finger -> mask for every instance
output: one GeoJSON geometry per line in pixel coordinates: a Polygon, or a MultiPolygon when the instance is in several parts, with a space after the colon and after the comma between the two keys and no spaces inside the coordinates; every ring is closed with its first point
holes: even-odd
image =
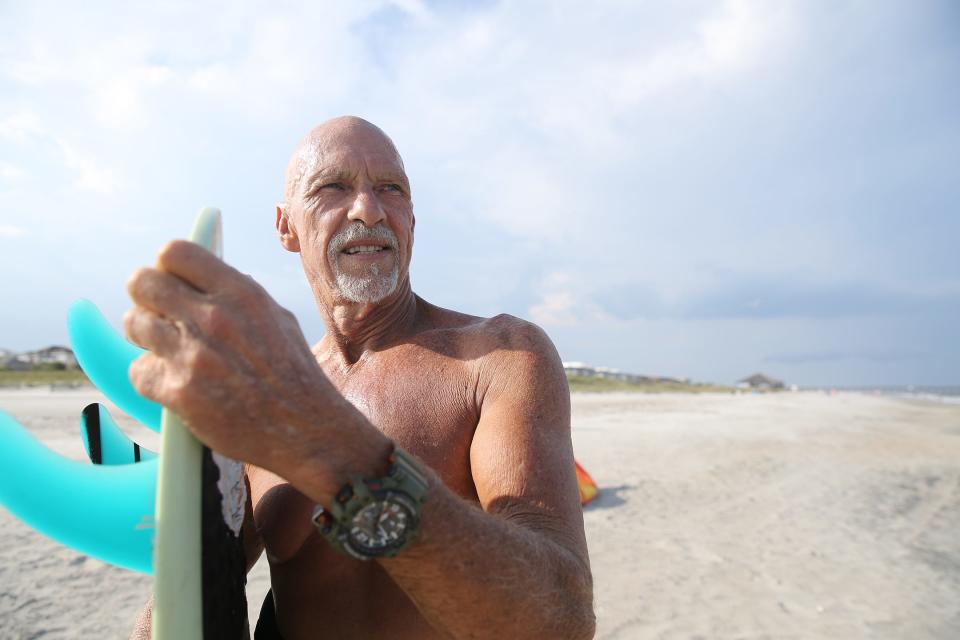
{"type": "Polygon", "coordinates": [[[171,320],[143,307],[138,306],[131,309],[124,315],[124,326],[128,339],[145,349],[161,355],[169,354],[177,350],[181,341],[181,334],[177,325],[171,320]]]}
{"type": "Polygon", "coordinates": [[[164,382],[164,374],[165,366],[163,361],[152,353],[148,353],[133,361],[128,370],[128,376],[133,386],[141,395],[158,403],[164,404],[161,395],[164,382]]]}
{"type": "Polygon", "coordinates": [[[169,243],[162,249],[158,257],[158,268],[182,279],[200,291],[207,293],[218,291],[234,286],[243,276],[212,253],[197,244],[182,240],[177,240],[169,243]]]}
{"type": "Polygon", "coordinates": [[[135,272],[127,282],[128,293],[136,305],[146,308],[164,316],[177,319],[185,319],[192,316],[204,300],[203,295],[187,283],[171,274],[156,269],[142,268],[135,272]]]}

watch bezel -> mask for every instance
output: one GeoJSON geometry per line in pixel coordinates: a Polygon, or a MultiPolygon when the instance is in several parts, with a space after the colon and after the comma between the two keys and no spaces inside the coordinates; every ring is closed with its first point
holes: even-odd
{"type": "Polygon", "coordinates": [[[419,519],[416,506],[412,498],[405,493],[394,490],[386,490],[373,493],[372,499],[360,504],[353,514],[348,525],[341,527],[338,536],[342,546],[352,556],[361,559],[367,559],[377,557],[392,557],[404,548],[415,538],[419,523],[419,519]],[[402,532],[399,538],[381,546],[372,547],[356,540],[354,532],[356,521],[363,510],[376,503],[398,505],[405,513],[406,517],[402,532]]]}

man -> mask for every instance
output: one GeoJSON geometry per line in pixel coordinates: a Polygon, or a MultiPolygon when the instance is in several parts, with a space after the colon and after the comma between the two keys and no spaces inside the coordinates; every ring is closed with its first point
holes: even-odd
{"type": "Polygon", "coordinates": [[[124,319],[128,337],[151,351],[131,366],[130,377],[141,393],[173,409],[200,439],[219,452],[247,462],[255,524],[245,529],[251,566],[265,548],[271,569],[272,597],[265,603],[257,634],[288,638],[588,638],[593,636],[592,586],[569,432],[569,393],[561,363],[548,337],[536,326],[505,314],[486,320],[433,306],[412,293],[408,275],[415,224],[410,189],[401,158],[390,139],[373,124],[347,116],[318,125],[304,138],[288,164],[284,200],[276,209],[276,226],[282,246],[299,255],[328,333],[311,351],[294,318],[254,282],[190,242],[172,242],[161,251],[156,268],[136,271],[127,285],[135,305],[124,319]],[[367,491],[377,495],[368,508],[356,497],[367,491]]]}

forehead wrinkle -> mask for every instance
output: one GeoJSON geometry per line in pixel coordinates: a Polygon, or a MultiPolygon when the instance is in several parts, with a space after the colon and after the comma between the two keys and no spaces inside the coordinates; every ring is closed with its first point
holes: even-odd
{"type": "Polygon", "coordinates": [[[408,187],[408,180],[402,167],[378,166],[371,167],[371,163],[365,158],[360,164],[343,158],[338,154],[334,154],[332,158],[328,160],[322,156],[315,171],[302,178],[305,193],[310,191],[318,181],[336,181],[353,182],[359,175],[366,175],[373,183],[396,182],[408,187]]]}
{"type": "MultiPolygon", "coordinates": [[[[386,145],[397,168],[388,170],[389,179],[401,181],[409,192],[409,182],[406,176],[402,157],[391,139],[379,127],[359,118],[347,116],[330,120],[315,127],[303,138],[289,161],[286,176],[284,194],[285,200],[289,203],[297,194],[299,188],[308,172],[323,161],[323,156],[330,154],[336,157],[341,146],[350,147],[349,138],[356,131],[371,132],[377,135],[386,145]]],[[[323,169],[318,169],[310,179],[311,183],[323,169]]],[[[366,162],[364,162],[366,173],[370,173],[366,162]]]]}
{"type": "Polygon", "coordinates": [[[351,171],[342,166],[328,165],[319,168],[308,177],[307,182],[308,186],[319,179],[349,179],[355,177],[356,171],[351,171]]]}
{"type": "Polygon", "coordinates": [[[286,175],[284,195],[288,202],[293,198],[308,169],[315,165],[319,157],[319,151],[315,145],[308,144],[304,139],[289,161],[286,175]]]}
{"type": "Polygon", "coordinates": [[[308,195],[321,183],[325,183],[329,181],[335,182],[348,181],[352,181],[354,177],[354,172],[348,171],[344,167],[330,166],[326,166],[318,169],[307,177],[302,180],[303,185],[302,195],[308,195]]]}
{"type": "Polygon", "coordinates": [[[399,173],[391,171],[384,173],[380,173],[374,177],[374,181],[378,183],[397,183],[409,193],[410,188],[409,181],[403,172],[399,173]]]}

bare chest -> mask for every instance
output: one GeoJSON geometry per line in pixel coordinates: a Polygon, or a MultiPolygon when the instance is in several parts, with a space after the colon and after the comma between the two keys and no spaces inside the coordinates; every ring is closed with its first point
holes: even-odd
{"type": "Polygon", "coordinates": [[[469,449],[479,416],[474,403],[474,387],[468,366],[463,363],[413,350],[402,350],[388,357],[363,363],[347,374],[332,372],[328,375],[343,395],[386,435],[395,441],[397,445],[418,456],[443,478],[448,486],[464,497],[475,497],[469,470],[469,449]]]}
{"type": "MultiPolygon", "coordinates": [[[[474,404],[474,387],[469,366],[458,360],[438,356],[415,349],[407,349],[359,363],[349,371],[338,371],[330,367],[324,367],[328,377],[346,398],[376,426],[401,447],[417,456],[439,474],[449,488],[465,499],[476,500],[476,492],[470,471],[470,447],[479,416],[474,404]]],[[[279,560],[291,559],[313,533],[310,516],[314,506],[308,499],[281,478],[262,470],[250,481],[257,523],[269,555],[279,560]]]]}

